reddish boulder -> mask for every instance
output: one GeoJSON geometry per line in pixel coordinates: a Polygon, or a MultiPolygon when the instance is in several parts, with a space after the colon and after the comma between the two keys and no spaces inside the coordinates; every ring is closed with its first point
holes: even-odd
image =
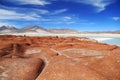
{"type": "Polygon", "coordinates": [[[66,58],[63,56],[60,56],[52,58],[48,65],[46,66],[44,70],[39,76],[36,80],[107,80],[107,79],[95,71],[90,69],[90,68],[87,67],[78,63],[77,61],[67,58],[66,58]]]}

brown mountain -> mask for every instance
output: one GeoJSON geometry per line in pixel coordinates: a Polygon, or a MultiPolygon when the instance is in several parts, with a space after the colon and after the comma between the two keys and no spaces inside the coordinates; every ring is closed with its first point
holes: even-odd
{"type": "Polygon", "coordinates": [[[20,33],[26,32],[24,33],[31,32],[38,32],[36,33],[44,32],[48,32],[47,29],[44,28],[39,26],[29,26],[25,27],[19,30],[20,33]]]}

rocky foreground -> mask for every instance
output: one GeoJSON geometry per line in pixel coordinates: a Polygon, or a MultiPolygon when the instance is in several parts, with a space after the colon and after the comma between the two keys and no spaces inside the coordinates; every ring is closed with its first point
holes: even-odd
{"type": "Polygon", "coordinates": [[[35,37],[17,36],[13,36],[8,35],[4,36],[0,36],[0,80],[120,80],[120,47],[116,46],[99,43],[97,41],[88,39],[87,38],[69,37],[35,37]]]}

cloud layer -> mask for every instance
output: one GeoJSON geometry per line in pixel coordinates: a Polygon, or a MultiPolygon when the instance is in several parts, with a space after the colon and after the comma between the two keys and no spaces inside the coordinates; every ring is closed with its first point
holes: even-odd
{"type": "Polygon", "coordinates": [[[115,2],[117,0],[63,0],[65,1],[69,1],[79,3],[81,3],[93,6],[97,8],[96,11],[99,12],[100,12],[106,9],[107,6],[115,2]]]}
{"type": "Polygon", "coordinates": [[[43,5],[52,4],[48,1],[44,0],[7,0],[5,1],[11,2],[22,5],[28,4],[35,5],[40,5],[45,6],[43,5]]]}
{"type": "Polygon", "coordinates": [[[13,20],[23,19],[26,20],[36,20],[40,18],[41,16],[38,15],[34,13],[35,14],[28,14],[18,13],[14,11],[10,10],[2,9],[0,9],[0,19],[5,19],[10,20],[8,19],[13,20]]]}

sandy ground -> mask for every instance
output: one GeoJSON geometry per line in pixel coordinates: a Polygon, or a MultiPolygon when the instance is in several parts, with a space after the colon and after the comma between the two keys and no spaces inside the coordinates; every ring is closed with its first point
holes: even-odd
{"type": "MultiPolygon", "coordinates": [[[[110,33],[109,34],[108,33],[99,33],[99,34],[96,34],[96,33],[91,33],[91,34],[90,33],[81,33],[81,34],[52,34],[51,32],[50,34],[44,34],[44,33],[14,33],[14,34],[10,34],[10,35],[26,35],[26,36],[62,36],[62,37],[67,37],[67,36],[75,36],[75,37],[89,37],[89,36],[96,36],[96,37],[120,37],[120,34],[112,34],[112,33],[111,34],[110,33]]],[[[7,35],[9,35],[8,33],[7,35]]],[[[3,35],[3,34],[0,34],[3,35]]],[[[105,39],[105,38],[104,38],[105,39]]],[[[107,39],[107,38],[106,39],[107,39]]]]}
{"type": "Polygon", "coordinates": [[[88,33],[84,34],[85,33],[77,34],[45,34],[37,33],[39,34],[35,33],[24,33],[26,34],[22,33],[18,33],[14,35],[22,35],[35,36],[66,36],[64,37],[69,36],[73,36],[80,37],[93,36],[99,36],[103,37],[101,36],[110,37],[120,37],[120,34],[112,34],[108,33],[110,34],[106,33],[102,33],[98,34],[92,33],[93,34],[88,33]]]}

